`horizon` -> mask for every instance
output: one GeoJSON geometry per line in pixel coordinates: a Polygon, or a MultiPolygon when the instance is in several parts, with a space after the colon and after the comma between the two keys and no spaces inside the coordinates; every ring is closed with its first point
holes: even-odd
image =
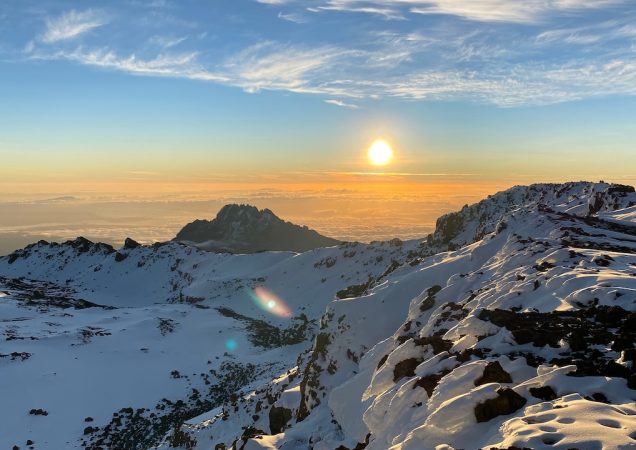
{"type": "MultiPolygon", "coordinates": [[[[95,242],[103,242],[119,249],[128,237],[144,245],[172,240],[186,224],[198,219],[211,221],[223,206],[233,204],[254,206],[260,210],[269,209],[282,220],[310,228],[325,236],[345,242],[359,242],[386,241],[396,238],[403,240],[423,239],[435,230],[435,221],[447,213],[459,211],[465,204],[469,206],[497,193],[522,185],[518,184],[478,195],[439,196],[434,201],[429,198],[410,198],[410,206],[419,205],[423,208],[416,213],[400,211],[405,199],[395,202],[379,199],[376,194],[366,202],[384,202],[383,216],[371,223],[367,220],[364,224],[356,227],[350,223],[365,219],[369,210],[350,211],[351,197],[339,198],[317,199],[309,192],[307,197],[292,198],[270,197],[268,192],[260,192],[265,198],[254,196],[238,196],[212,200],[205,199],[175,200],[152,200],[126,199],[93,201],[75,197],[62,196],[0,203],[0,210],[3,217],[14,217],[30,208],[42,210],[32,213],[37,221],[41,216],[56,217],[60,208],[67,222],[53,224],[17,226],[0,227],[0,257],[41,240],[61,243],[81,236],[95,242]],[[74,226],[74,220],[91,213],[94,209],[109,210],[114,218],[112,222],[74,226]],[[125,212],[139,215],[129,219],[126,225],[119,227],[117,221],[125,212]],[[160,218],[142,219],[139,212],[165,214],[160,218]],[[345,214],[339,221],[322,217],[327,213],[336,215],[345,214]],[[402,223],[395,225],[395,214],[401,214],[402,223]],[[165,220],[169,221],[160,227],[156,224],[165,220]],[[332,208],[328,210],[315,209],[321,206],[332,208]],[[271,207],[272,203],[277,204],[280,208],[271,207]]],[[[599,180],[611,184],[627,184],[599,180]]],[[[576,180],[580,182],[595,182],[587,180],[576,180]]]]}
{"type": "Polygon", "coordinates": [[[453,0],[414,1],[356,0],[249,0],[217,2],[213,5],[165,0],[127,0],[90,4],[48,0],[0,4],[0,145],[0,254],[38,239],[66,239],[80,234],[115,244],[130,236],[142,242],[168,239],[190,220],[211,218],[222,204],[238,200],[273,209],[289,220],[342,240],[408,239],[430,233],[438,216],[515,185],[599,179],[636,185],[636,90],[635,30],[636,8],[626,0],[608,0],[591,4],[579,0],[515,3],[499,0],[466,4],[453,0]],[[366,154],[376,142],[383,142],[392,153],[378,166],[366,154]]]}

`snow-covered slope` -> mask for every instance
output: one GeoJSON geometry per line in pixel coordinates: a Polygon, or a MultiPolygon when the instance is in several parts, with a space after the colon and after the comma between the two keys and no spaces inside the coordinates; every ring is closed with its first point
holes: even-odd
{"type": "Polygon", "coordinates": [[[4,386],[13,386],[0,408],[0,447],[23,446],[31,438],[38,448],[109,448],[288,449],[340,450],[524,448],[632,449],[636,443],[636,348],[636,223],[632,220],[636,197],[630,187],[600,183],[519,186],[439,219],[436,232],[423,241],[348,244],[301,253],[268,252],[249,255],[213,254],[175,243],[145,247],[130,241],[119,251],[79,239],[59,246],[41,242],[0,260],[0,331],[7,337],[0,345],[0,372],[4,386]]]}
{"type": "Polygon", "coordinates": [[[119,250],[80,238],[63,244],[39,242],[0,260],[0,361],[0,378],[5,389],[0,407],[0,448],[23,447],[28,440],[36,442],[37,447],[54,449],[79,447],[82,441],[105,448],[149,448],[182,421],[222,404],[237,390],[259,380],[264,383],[294,364],[298,354],[310,346],[321,314],[337,292],[382,276],[389,266],[402,263],[418,243],[349,244],[302,253],[269,252],[247,255],[210,253],[176,243],[141,246],[130,240],[119,250]],[[41,409],[49,414],[45,416],[35,413],[41,409]]]}
{"type": "Polygon", "coordinates": [[[245,394],[224,410],[218,409],[182,427],[198,448],[211,448],[280,449],[400,449],[555,448],[602,449],[633,448],[636,442],[636,378],[633,364],[636,333],[636,223],[602,221],[594,215],[634,206],[636,198],[631,189],[601,184],[574,183],[565,185],[537,185],[501,193],[459,212],[460,220],[441,218],[436,233],[419,249],[422,255],[427,247],[450,245],[457,250],[414,260],[398,268],[360,297],[336,300],[329,305],[311,351],[301,355],[293,369],[280,378],[245,394]],[[256,404],[260,410],[254,421],[256,404]]]}

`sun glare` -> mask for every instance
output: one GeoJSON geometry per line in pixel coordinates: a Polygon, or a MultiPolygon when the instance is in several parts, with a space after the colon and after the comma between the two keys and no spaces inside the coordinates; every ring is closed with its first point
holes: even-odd
{"type": "Polygon", "coordinates": [[[390,145],[385,141],[381,139],[378,139],[371,145],[368,151],[368,158],[371,163],[378,166],[383,166],[389,163],[393,158],[393,151],[390,145]]]}

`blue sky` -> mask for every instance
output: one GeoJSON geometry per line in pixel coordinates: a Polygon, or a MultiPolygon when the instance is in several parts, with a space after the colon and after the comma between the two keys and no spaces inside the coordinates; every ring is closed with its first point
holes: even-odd
{"type": "Polygon", "coordinates": [[[528,0],[520,3],[506,0],[370,0],[266,0],[196,1],[138,0],[103,2],[38,1],[34,2],[8,0],[0,6],[2,49],[5,61],[61,61],[140,75],[171,76],[236,87],[252,93],[264,90],[316,94],[335,105],[354,107],[376,98],[466,100],[505,106],[540,105],[605,95],[635,94],[634,41],[636,34],[636,8],[630,0],[528,0]]]}
{"type": "MultiPolygon", "coordinates": [[[[138,172],[181,171],[185,173],[241,170],[298,171],[308,166],[342,171],[359,169],[358,151],[379,135],[391,139],[402,157],[400,170],[464,173],[472,171],[487,177],[516,165],[516,172],[533,178],[542,175],[537,161],[522,169],[532,153],[549,160],[568,177],[596,175],[588,170],[599,151],[608,151],[626,172],[636,168],[630,158],[635,138],[636,56],[636,3],[628,0],[367,0],[226,0],[204,1],[148,0],[91,1],[7,0],[0,4],[0,107],[0,150],[12,167],[4,171],[34,173],[48,169],[50,177],[63,176],[66,160],[73,158],[76,173],[99,164],[117,171],[113,162],[124,158],[138,172]],[[572,163],[573,151],[580,159],[572,163]]],[[[609,165],[596,172],[608,174],[609,165]]]]}

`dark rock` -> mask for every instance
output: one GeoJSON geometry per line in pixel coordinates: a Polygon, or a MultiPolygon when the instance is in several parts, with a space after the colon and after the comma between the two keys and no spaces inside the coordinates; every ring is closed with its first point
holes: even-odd
{"type": "Polygon", "coordinates": [[[278,434],[284,431],[288,422],[292,419],[292,411],[286,408],[273,406],[269,412],[269,421],[271,434],[278,434]]]}
{"type": "Polygon", "coordinates": [[[76,249],[80,253],[84,253],[89,251],[94,244],[93,242],[79,235],[76,239],[67,241],[63,244],[71,246],[76,249]]]}
{"type": "Polygon", "coordinates": [[[580,351],[584,351],[588,348],[583,331],[576,330],[571,333],[568,340],[569,344],[571,350],[576,352],[580,351]]]}
{"type": "Polygon", "coordinates": [[[621,352],[619,351],[627,350],[632,348],[634,344],[634,340],[631,338],[618,336],[614,341],[611,346],[611,350],[614,351],[621,352]]]}
{"type": "Polygon", "coordinates": [[[134,249],[140,246],[142,244],[140,244],[136,241],[128,237],[125,240],[124,244],[124,248],[129,249],[134,249]]]}
{"type": "Polygon", "coordinates": [[[547,401],[553,400],[557,398],[557,395],[553,389],[549,386],[543,386],[536,388],[530,388],[529,393],[534,397],[542,400],[547,401]]]}
{"type": "Polygon", "coordinates": [[[527,400],[511,389],[507,388],[497,390],[498,397],[490,399],[476,405],[474,411],[477,422],[486,422],[496,417],[513,413],[525,405],[527,400]]]}
{"type": "Polygon", "coordinates": [[[451,371],[446,370],[439,373],[425,376],[418,379],[413,388],[418,387],[425,389],[429,398],[432,396],[435,389],[441,379],[451,371]]]}
{"type": "Polygon", "coordinates": [[[216,309],[221,315],[235,319],[246,324],[246,328],[250,342],[255,346],[267,348],[271,348],[297,344],[303,342],[311,336],[311,332],[313,328],[313,321],[309,321],[306,316],[302,314],[293,318],[295,323],[284,329],[271,325],[264,320],[256,319],[240,314],[229,308],[224,307],[220,307],[216,309]]]}
{"type": "Polygon", "coordinates": [[[599,402],[605,403],[609,403],[609,401],[606,396],[602,393],[597,392],[592,395],[593,400],[599,402]]]}
{"type": "Polygon", "coordinates": [[[408,358],[408,359],[401,361],[396,364],[394,368],[394,372],[393,381],[396,382],[402,378],[408,376],[410,377],[415,375],[414,369],[424,360],[415,358],[408,358]]]}
{"type": "Polygon", "coordinates": [[[380,360],[377,365],[376,369],[378,369],[383,366],[386,362],[389,356],[389,354],[385,354],[380,360]]]}
{"type": "Polygon", "coordinates": [[[431,297],[426,297],[421,303],[419,307],[420,311],[423,312],[430,309],[434,306],[435,302],[435,299],[431,297]]]}
{"type": "Polygon", "coordinates": [[[512,379],[509,373],[504,370],[498,361],[489,362],[484,369],[483,375],[474,382],[475,386],[478,386],[489,383],[512,383],[512,379]]]}
{"type": "Polygon", "coordinates": [[[129,255],[118,252],[117,251],[114,258],[116,262],[120,262],[124,261],[127,257],[129,255]]]}
{"type": "Polygon", "coordinates": [[[259,210],[255,206],[230,204],[223,207],[214,220],[197,220],[186,225],[175,237],[176,241],[200,243],[206,243],[204,248],[212,250],[248,253],[271,250],[303,252],[317,248],[338,245],[340,241],[326,237],[304,226],[299,226],[282,220],[269,209],[259,210]]]}
{"type": "Polygon", "coordinates": [[[427,289],[427,296],[422,302],[419,307],[420,311],[423,312],[432,308],[435,304],[435,295],[442,289],[440,285],[435,285],[427,289]]]}
{"type": "Polygon", "coordinates": [[[628,379],[627,384],[628,388],[635,390],[636,390],[636,374],[632,374],[628,379]]]}
{"type": "Polygon", "coordinates": [[[427,336],[420,338],[414,338],[415,345],[422,346],[430,345],[433,349],[433,353],[436,354],[446,351],[449,351],[453,345],[452,341],[445,340],[440,336],[434,335],[436,336],[427,336]]]}
{"type": "Polygon", "coordinates": [[[615,377],[628,378],[630,375],[630,370],[626,367],[613,361],[609,361],[606,366],[603,375],[610,377],[615,377]]]}
{"type": "Polygon", "coordinates": [[[623,351],[624,359],[627,361],[632,361],[632,362],[636,361],[636,348],[631,348],[623,351]]]}
{"type": "Polygon", "coordinates": [[[635,192],[635,188],[633,186],[617,184],[614,184],[608,188],[606,192],[609,194],[616,193],[633,193],[635,192]]]}
{"type": "Polygon", "coordinates": [[[545,272],[550,269],[555,267],[555,265],[547,261],[544,261],[540,263],[542,264],[535,265],[534,267],[537,271],[541,272],[545,272]]]}
{"type": "Polygon", "coordinates": [[[356,285],[352,285],[342,290],[337,291],[336,296],[338,299],[342,299],[359,297],[365,294],[367,290],[373,282],[372,278],[368,282],[356,285]]]}
{"type": "Polygon", "coordinates": [[[464,222],[464,218],[460,212],[456,212],[445,215],[439,218],[436,223],[436,234],[438,234],[442,244],[449,244],[453,238],[454,238],[463,230],[464,222]]]}

